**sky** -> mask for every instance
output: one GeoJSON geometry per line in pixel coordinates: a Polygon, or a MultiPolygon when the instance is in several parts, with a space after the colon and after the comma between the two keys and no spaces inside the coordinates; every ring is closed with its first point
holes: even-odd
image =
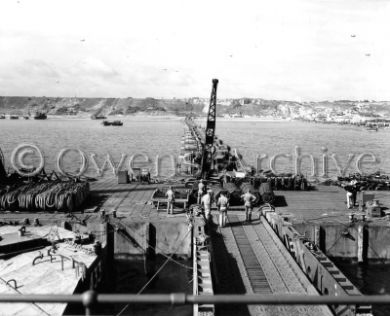
{"type": "Polygon", "coordinates": [[[109,97],[144,97],[167,98],[206,97],[210,95],[212,78],[219,78],[218,98],[257,97],[267,99],[311,101],[349,99],[354,100],[390,100],[390,0],[259,0],[221,1],[195,0],[191,1],[151,0],[136,1],[94,0],[0,0],[0,95],[16,96],[109,97]]]}

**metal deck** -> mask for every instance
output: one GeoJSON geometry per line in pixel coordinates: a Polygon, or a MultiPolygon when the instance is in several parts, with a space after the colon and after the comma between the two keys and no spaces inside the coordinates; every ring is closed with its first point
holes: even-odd
{"type": "MultiPolygon", "coordinates": [[[[273,232],[267,228],[263,220],[256,220],[250,224],[243,223],[245,216],[243,212],[234,212],[234,215],[228,215],[228,223],[226,227],[218,230],[213,238],[213,247],[215,262],[214,272],[216,279],[216,294],[302,294],[319,295],[281,242],[273,232]],[[225,265],[220,272],[221,263],[225,265]]],[[[236,306],[235,308],[223,306],[217,307],[217,315],[287,315],[333,315],[327,306],[266,306],[253,305],[249,306],[236,306]]]]}
{"type": "MultiPolygon", "coordinates": [[[[262,219],[257,218],[250,224],[243,224],[245,216],[242,210],[231,210],[229,213],[227,227],[211,231],[212,257],[212,270],[215,294],[269,294],[273,295],[288,294],[300,294],[319,295],[299,266],[274,232],[269,229],[262,219]]],[[[173,215],[168,215],[164,209],[159,211],[149,202],[156,187],[165,187],[169,184],[153,184],[147,185],[136,183],[118,184],[116,178],[110,177],[101,179],[91,184],[92,199],[90,208],[83,213],[74,213],[78,219],[92,220],[100,216],[99,210],[103,209],[108,213],[116,210],[118,219],[123,219],[123,223],[132,222],[153,222],[157,225],[162,222],[183,223],[187,221],[185,212],[181,208],[176,208],[173,215]]],[[[216,306],[216,315],[287,315],[333,315],[327,306],[292,305],[288,306],[254,305],[249,306],[236,304],[231,306],[227,305],[216,306]]],[[[277,192],[277,195],[285,195],[290,211],[296,205],[307,205],[317,199],[321,192],[309,192],[310,196],[303,192],[277,192]],[[301,198],[307,202],[299,204],[301,198]]],[[[32,219],[38,217],[43,223],[47,220],[60,222],[66,219],[66,214],[24,213],[7,213],[2,215],[2,220],[28,218],[32,219]]],[[[339,191],[326,193],[334,196],[338,195],[340,202],[344,194],[339,191]]],[[[178,187],[183,187],[182,183],[172,184],[178,187]]],[[[217,212],[213,211],[213,218],[217,219],[217,212]]],[[[279,207],[280,211],[287,211],[287,208],[279,207]]],[[[323,212],[327,207],[316,210],[323,212]]]]}
{"type": "Polygon", "coordinates": [[[254,293],[263,294],[271,294],[272,292],[264,272],[258,260],[249,240],[244,228],[236,215],[229,215],[229,221],[232,226],[232,231],[238,247],[242,260],[253,291],[254,293]]]}

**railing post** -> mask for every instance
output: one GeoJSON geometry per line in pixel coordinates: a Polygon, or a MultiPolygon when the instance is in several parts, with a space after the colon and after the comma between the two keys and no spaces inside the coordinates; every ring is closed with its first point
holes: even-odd
{"type": "Polygon", "coordinates": [[[97,302],[97,294],[95,291],[89,290],[85,292],[84,292],[82,296],[82,302],[85,309],[85,315],[87,316],[91,316],[92,314],[91,310],[93,305],[97,302]]]}

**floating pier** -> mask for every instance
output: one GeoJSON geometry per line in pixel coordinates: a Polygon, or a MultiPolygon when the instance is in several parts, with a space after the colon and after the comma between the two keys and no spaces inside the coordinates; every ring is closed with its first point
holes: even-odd
{"type": "MultiPolygon", "coordinates": [[[[126,306],[108,305],[98,311],[102,313],[132,315],[129,297],[117,293],[132,293],[134,301],[145,304],[135,312],[147,315],[152,304],[162,303],[153,309],[155,315],[176,314],[211,315],[249,315],[253,316],[284,315],[335,315],[339,316],[372,315],[371,307],[366,300],[358,301],[341,298],[361,296],[360,292],[331,261],[329,256],[361,260],[390,258],[386,244],[389,231],[388,219],[376,220],[365,213],[345,210],[345,192],[338,187],[309,187],[303,175],[258,176],[253,168],[247,164],[239,152],[230,148],[215,136],[216,100],[218,80],[214,80],[206,131],[187,118],[185,134],[182,141],[182,168],[188,175],[160,182],[150,180],[150,173],[130,176],[124,170],[117,178],[102,178],[89,184],[88,197],[83,195],[84,204],[74,203],[69,208],[21,207],[22,202],[4,203],[0,215],[0,302],[6,301],[1,294],[12,293],[15,299],[6,315],[55,315],[80,313],[76,306],[65,302],[80,302],[78,295],[57,301],[50,301],[50,294],[78,294],[88,290],[81,300],[88,316],[98,309],[98,302],[116,303],[129,302],[126,306]],[[197,201],[200,176],[215,194],[225,190],[232,203],[228,211],[227,225],[221,229],[217,224],[218,211],[214,202],[211,211],[211,218],[207,218],[197,201]],[[241,196],[242,190],[255,192],[257,199],[251,222],[245,222],[246,216],[241,196]],[[173,188],[175,199],[173,214],[167,213],[167,187],[173,188]],[[285,298],[291,297],[306,304],[276,305],[278,296],[285,298]],[[335,301],[325,300],[330,305],[319,305],[317,298],[327,295],[335,301]],[[145,293],[149,295],[153,293],[170,294],[168,301],[165,296],[146,296],[144,302],[140,297],[145,293]],[[40,300],[22,298],[26,294],[43,294],[40,300]],[[98,292],[110,292],[118,295],[98,299],[98,292]],[[233,295],[236,304],[229,306],[228,295],[233,295]],[[242,301],[253,304],[238,304],[236,295],[242,295],[242,301]],[[258,300],[251,301],[252,295],[265,295],[258,300]],[[261,301],[266,302],[271,297],[270,304],[257,304],[261,301]],[[318,303],[302,299],[308,296],[318,303]],[[161,305],[169,301],[174,307],[161,305]],[[186,306],[190,298],[192,306],[186,306]]],[[[374,195],[389,206],[390,196],[385,192],[365,192],[360,199],[364,202],[364,194],[374,195]]],[[[0,312],[8,307],[7,303],[0,303],[0,312]]]]}

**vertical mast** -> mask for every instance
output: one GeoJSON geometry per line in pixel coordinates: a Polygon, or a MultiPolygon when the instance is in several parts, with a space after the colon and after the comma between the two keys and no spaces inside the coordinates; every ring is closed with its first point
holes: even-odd
{"type": "Polygon", "coordinates": [[[218,79],[212,79],[212,89],[210,98],[210,102],[207,119],[205,138],[205,142],[203,150],[201,170],[201,175],[203,179],[206,178],[208,172],[210,168],[212,159],[212,150],[214,142],[215,129],[216,123],[216,103],[217,97],[216,95],[217,91],[218,79]]]}

